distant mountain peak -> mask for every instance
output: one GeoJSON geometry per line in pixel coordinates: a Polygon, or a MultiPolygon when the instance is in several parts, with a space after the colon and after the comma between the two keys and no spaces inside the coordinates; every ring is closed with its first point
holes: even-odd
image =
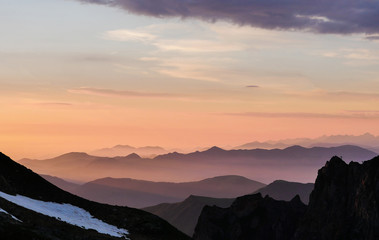
{"type": "Polygon", "coordinates": [[[212,147],[205,151],[206,152],[224,152],[227,151],[219,147],[215,146],[212,147]]]}
{"type": "Polygon", "coordinates": [[[66,153],[57,157],[57,158],[64,157],[86,157],[91,156],[84,152],[68,152],[70,153],[66,153]]]}
{"type": "Polygon", "coordinates": [[[112,148],[123,148],[134,149],[136,148],[129,145],[124,145],[118,144],[120,145],[116,145],[112,148]]]}
{"type": "Polygon", "coordinates": [[[133,160],[142,159],[139,155],[135,153],[130,153],[132,154],[127,155],[125,158],[129,160],[133,160]]]}
{"type": "Polygon", "coordinates": [[[298,145],[295,145],[285,148],[287,150],[293,150],[306,149],[305,147],[298,145]]]}

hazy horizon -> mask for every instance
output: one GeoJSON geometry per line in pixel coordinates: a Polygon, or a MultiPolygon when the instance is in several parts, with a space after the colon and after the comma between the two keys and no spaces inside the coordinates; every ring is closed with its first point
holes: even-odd
{"type": "MultiPolygon", "coordinates": [[[[21,155],[17,152],[14,153],[10,152],[6,152],[6,149],[0,150],[1,151],[6,154],[17,160],[25,158],[41,160],[60,156],[61,155],[74,152],[86,153],[90,155],[97,156],[109,157],[124,156],[128,155],[132,153],[136,153],[142,157],[150,158],[161,154],[173,152],[188,153],[198,151],[203,151],[209,149],[213,147],[217,147],[221,148],[225,150],[238,149],[237,147],[246,144],[255,142],[260,143],[270,143],[272,144],[289,142],[288,146],[276,147],[277,148],[284,148],[295,145],[300,145],[304,147],[313,147],[313,145],[309,146],[303,144],[299,144],[295,141],[304,139],[309,140],[314,140],[319,139],[325,137],[360,137],[368,135],[371,137],[379,137],[367,132],[362,134],[356,135],[345,134],[341,135],[326,135],[318,136],[314,138],[307,137],[291,138],[275,139],[261,140],[253,139],[249,141],[244,142],[235,144],[231,143],[224,145],[209,144],[202,146],[188,146],[184,147],[174,146],[169,146],[169,147],[156,144],[150,145],[136,145],[125,143],[121,143],[114,145],[107,145],[101,146],[97,148],[69,148],[58,151],[51,152],[47,149],[31,154],[21,155]],[[95,154],[99,151],[106,149],[111,150],[118,146],[122,147],[127,146],[132,148],[136,148],[155,147],[162,148],[165,152],[154,154],[141,154],[136,151],[130,151],[130,153],[117,155],[118,154],[95,154]]],[[[361,144],[356,143],[356,145],[364,147],[369,147],[371,146],[360,143],[361,144]]],[[[336,146],[346,144],[346,142],[337,142],[336,146]]],[[[371,147],[379,147],[379,142],[376,146],[374,142],[371,147]]],[[[268,147],[257,147],[255,148],[272,149],[268,147]]],[[[321,144],[324,142],[320,142],[321,144]]]]}
{"type": "Polygon", "coordinates": [[[208,1],[168,1],[157,5],[157,1],[128,1],[55,0],[17,1],[5,0],[0,3],[2,37],[0,41],[0,105],[1,109],[0,150],[15,158],[52,156],[71,151],[87,151],[122,144],[135,146],[158,145],[167,148],[193,149],[199,147],[238,145],[253,141],[262,141],[301,137],[314,138],[324,135],[348,134],[359,135],[368,132],[379,136],[379,67],[378,34],[375,17],[370,15],[371,3],[345,5],[342,0],[332,6],[325,4],[304,6],[295,1],[283,6],[273,3],[264,6],[255,1],[242,1],[232,8],[227,1],[220,1],[217,9],[208,1]],[[330,7],[337,8],[332,11],[326,11],[330,7]]]}

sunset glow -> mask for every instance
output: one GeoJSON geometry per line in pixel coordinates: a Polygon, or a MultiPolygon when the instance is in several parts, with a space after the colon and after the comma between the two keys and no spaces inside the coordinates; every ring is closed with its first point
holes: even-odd
{"type": "Polygon", "coordinates": [[[159,12],[156,17],[152,10],[129,7],[129,0],[122,4],[93,4],[89,1],[61,0],[5,0],[0,3],[0,27],[2,31],[0,41],[0,149],[16,159],[26,157],[39,158],[50,157],[70,151],[90,151],[119,144],[136,146],[157,145],[170,149],[190,150],[213,146],[235,146],[251,141],[260,141],[302,137],[318,137],[322,135],[347,134],[359,135],[368,132],[379,136],[379,49],[378,32],[368,27],[357,31],[344,28],[345,32],[332,31],[324,23],[334,16],[298,16],[299,21],[306,17],[306,24],[291,26],[267,26],[263,23],[256,24],[240,18],[219,16],[207,17],[191,9],[186,17],[179,11],[168,15],[159,12]],[[308,21],[319,21],[314,26],[308,21]]]}

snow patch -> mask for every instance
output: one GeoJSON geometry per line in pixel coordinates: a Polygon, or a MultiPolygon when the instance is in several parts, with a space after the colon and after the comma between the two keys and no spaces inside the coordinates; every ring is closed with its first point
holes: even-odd
{"type": "Polygon", "coordinates": [[[14,220],[21,222],[23,222],[17,218],[11,214],[10,214],[6,211],[0,208],[0,212],[4,213],[11,216],[14,220]]]}
{"type": "Polygon", "coordinates": [[[117,237],[122,237],[127,239],[125,236],[129,234],[127,230],[118,228],[93,217],[90,213],[83,209],[69,204],[62,204],[50,202],[46,202],[32,199],[21,195],[17,195],[15,196],[4,193],[0,191],[0,197],[1,197],[15,204],[28,209],[48,216],[53,217],[61,221],[74,225],[87,229],[91,229],[95,230],[100,233],[106,234],[117,237]]]}

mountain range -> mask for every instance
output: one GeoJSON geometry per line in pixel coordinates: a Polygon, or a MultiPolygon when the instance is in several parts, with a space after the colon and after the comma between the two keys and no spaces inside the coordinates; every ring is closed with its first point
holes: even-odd
{"type": "Polygon", "coordinates": [[[157,146],[134,147],[133,146],[125,145],[124,145],[116,145],[116,146],[109,148],[104,148],[100,149],[90,152],[90,154],[97,156],[110,157],[125,156],[129,155],[133,153],[140,155],[140,156],[149,158],[154,157],[158,155],[168,153],[169,151],[164,149],[164,148],[157,146]]]}
{"type": "Polygon", "coordinates": [[[281,149],[295,145],[306,147],[332,147],[344,145],[354,145],[369,149],[379,154],[379,136],[375,136],[369,133],[367,133],[360,135],[337,135],[323,136],[316,138],[302,138],[286,139],[275,141],[270,141],[262,142],[256,141],[237,146],[232,149],[253,149],[257,148],[268,149],[273,149],[277,148],[281,149]]]}
{"type": "Polygon", "coordinates": [[[283,149],[224,150],[216,146],[204,151],[185,154],[175,152],[161,155],[151,158],[142,158],[135,153],[124,157],[104,157],[92,156],[85,153],[68,153],[52,159],[42,160],[21,159],[19,162],[39,173],[49,175],[86,182],[96,179],[108,177],[142,179],[152,181],[183,182],[193,181],[193,179],[203,179],[210,176],[233,175],[238,175],[264,182],[271,182],[277,179],[285,179],[296,182],[314,182],[317,171],[324,163],[324,159],[328,159],[335,155],[340,156],[346,161],[364,161],[378,155],[374,152],[357,146],[346,145],[335,147],[318,147],[306,148],[299,146],[294,146],[283,149]]]}
{"type": "Polygon", "coordinates": [[[121,179],[109,178],[98,179],[81,185],[68,182],[58,178],[45,175],[41,175],[46,179],[57,186],[74,194],[93,201],[115,205],[126,206],[140,208],[146,207],[162,203],[172,203],[179,202],[191,195],[200,195],[217,198],[233,198],[253,192],[265,186],[265,184],[239,176],[221,176],[198,181],[178,183],[166,182],[155,182],[140,180],[125,178],[121,179]]]}
{"type": "MultiPolygon", "coordinates": [[[[193,240],[263,239],[268,240],[301,240],[305,239],[324,240],[334,239],[361,240],[376,240],[379,235],[379,156],[362,163],[355,162],[345,163],[339,156],[334,156],[319,170],[314,188],[310,196],[308,206],[303,204],[298,194],[289,201],[278,200],[258,193],[242,196],[235,199],[224,199],[217,203],[223,207],[211,206],[213,199],[191,196],[181,204],[161,205],[161,214],[177,212],[176,217],[194,215],[193,210],[202,206],[193,207],[191,205],[197,202],[206,202],[202,209],[193,234],[193,240]],[[185,201],[188,207],[180,207],[185,201]],[[170,211],[164,209],[175,209],[170,211]]],[[[35,173],[0,153],[0,233],[1,239],[102,239],[135,239],[139,240],[178,239],[191,239],[173,227],[169,223],[154,215],[138,209],[101,204],[84,199],[59,189],[35,173]]],[[[276,181],[265,187],[268,192],[279,188],[271,186],[285,186],[288,182],[276,181]]],[[[294,184],[298,187],[309,188],[307,184],[294,184]]]]}

